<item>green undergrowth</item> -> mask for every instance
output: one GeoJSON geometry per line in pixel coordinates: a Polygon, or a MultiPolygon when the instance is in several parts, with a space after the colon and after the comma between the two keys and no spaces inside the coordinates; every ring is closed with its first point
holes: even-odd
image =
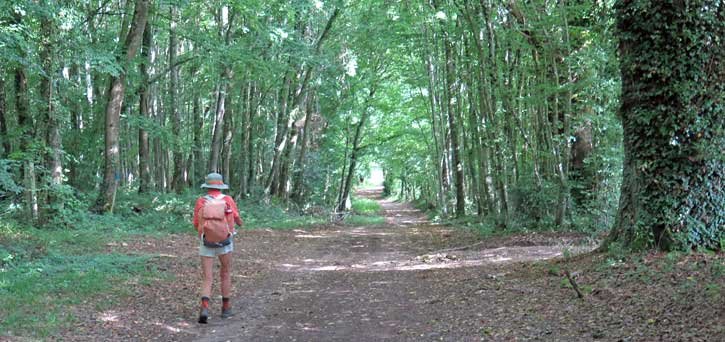
{"type": "Polygon", "coordinates": [[[474,214],[470,214],[460,218],[447,216],[436,209],[434,205],[424,200],[412,202],[414,207],[424,212],[429,221],[475,232],[483,238],[519,234],[523,234],[537,232],[575,232],[587,234],[596,239],[609,230],[602,228],[594,229],[590,227],[579,224],[574,220],[571,222],[567,221],[565,225],[561,227],[555,225],[552,219],[548,217],[543,218],[537,222],[524,218],[520,215],[512,215],[506,227],[493,215],[489,215],[480,217],[474,214]]]}
{"type": "Polygon", "coordinates": [[[103,295],[103,300],[97,302],[109,304],[120,299],[124,294],[122,285],[131,278],[142,279],[153,273],[147,271],[153,266],[148,262],[151,256],[105,253],[103,247],[106,242],[121,237],[115,233],[105,237],[97,231],[79,230],[42,229],[19,226],[11,221],[3,221],[0,225],[0,293],[0,335],[16,335],[42,338],[52,335],[57,329],[71,324],[75,318],[69,312],[70,306],[82,302],[90,301],[103,295]]]}
{"type": "Polygon", "coordinates": [[[374,200],[366,198],[356,198],[351,199],[352,213],[344,219],[345,224],[356,226],[371,225],[380,225],[385,223],[385,218],[381,216],[382,210],[380,203],[374,200]]]}
{"type": "Polygon", "coordinates": [[[371,216],[380,214],[382,210],[381,204],[374,200],[366,198],[353,198],[351,204],[353,213],[357,215],[367,215],[371,216]]]}
{"type": "Polygon", "coordinates": [[[323,211],[315,214],[305,214],[299,210],[292,208],[287,208],[280,203],[273,200],[268,203],[262,201],[250,200],[243,200],[237,202],[240,213],[244,221],[244,229],[278,229],[282,230],[299,228],[312,226],[325,223],[329,218],[323,211]]]}

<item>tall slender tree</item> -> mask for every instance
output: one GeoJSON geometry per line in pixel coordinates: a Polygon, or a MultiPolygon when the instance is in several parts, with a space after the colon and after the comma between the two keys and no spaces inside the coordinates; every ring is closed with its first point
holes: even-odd
{"type": "Polygon", "coordinates": [[[2,141],[2,148],[3,148],[1,156],[4,158],[11,153],[11,149],[10,138],[8,134],[7,113],[7,108],[5,82],[5,74],[4,72],[0,74],[0,138],[2,141]]]}
{"type": "Polygon", "coordinates": [[[138,193],[145,193],[149,191],[152,184],[150,165],[151,165],[149,143],[149,134],[146,127],[151,118],[149,110],[149,74],[148,69],[151,62],[150,51],[151,47],[152,33],[150,22],[147,20],[142,39],[141,56],[141,61],[139,64],[139,70],[141,77],[139,89],[139,114],[143,122],[139,127],[138,137],[139,181],[138,193]]]}
{"type": "MultiPolygon", "coordinates": [[[[95,212],[109,212],[113,210],[118,183],[121,177],[119,166],[120,156],[119,143],[120,115],[125,95],[126,72],[122,71],[117,75],[111,77],[109,83],[108,100],[105,112],[105,124],[104,177],[100,189],[99,196],[93,208],[95,212]]],[[[149,10],[149,0],[136,0],[133,18],[122,47],[123,55],[117,58],[118,64],[125,68],[134,57],[141,44],[149,10]]]]}
{"type": "Polygon", "coordinates": [[[177,22],[178,11],[175,5],[171,3],[169,11],[169,52],[168,61],[170,70],[169,85],[169,109],[172,113],[171,117],[172,123],[172,133],[175,140],[173,151],[173,166],[172,187],[176,192],[181,192],[185,186],[184,175],[184,162],[180,144],[181,136],[181,113],[178,102],[179,92],[179,66],[177,63],[177,22]]]}

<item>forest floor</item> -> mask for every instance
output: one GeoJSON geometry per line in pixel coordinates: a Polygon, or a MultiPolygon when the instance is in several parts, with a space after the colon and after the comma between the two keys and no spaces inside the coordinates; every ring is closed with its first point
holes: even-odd
{"type": "MultiPolygon", "coordinates": [[[[725,337],[722,254],[700,254],[672,257],[662,254],[647,254],[636,260],[615,260],[609,255],[589,252],[596,247],[577,233],[532,233],[480,239],[474,232],[428,223],[424,214],[407,205],[381,199],[378,189],[357,194],[380,201],[387,224],[372,226],[325,225],[313,229],[243,231],[236,237],[233,279],[236,316],[224,320],[217,316],[222,301],[216,294],[211,302],[210,324],[197,325],[199,276],[196,238],[190,235],[173,235],[165,239],[135,241],[107,246],[109,252],[156,255],[148,270],[162,275],[154,281],[123,284],[131,294],[122,300],[99,306],[103,298],[85,298],[73,309],[76,321],[56,338],[66,340],[250,341],[581,341],[593,340],[614,341],[724,341],[725,337]],[[572,272],[584,297],[579,300],[564,272],[572,272]]],[[[214,291],[218,295],[218,282],[215,278],[214,291]]]]}

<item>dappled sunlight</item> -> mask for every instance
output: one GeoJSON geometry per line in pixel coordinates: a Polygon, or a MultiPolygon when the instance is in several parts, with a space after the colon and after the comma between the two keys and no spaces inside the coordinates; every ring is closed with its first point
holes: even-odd
{"type": "MultiPolygon", "coordinates": [[[[96,319],[98,322],[103,322],[105,327],[130,328],[141,323],[132,319],[137,313],[133,311],[124,311],[120,312],[113,310],[100,313],[96,319]]],[[[156,321],[147,321],[150,325],[162,328],[164,331],[175,334],[177,333],[188,332],[192,326],[187,321],[181,321],[174,324],[169,324],[162,321],[154,320],[156,321]]]]}
{"type": "Polygon", "coordinates": [[[320,331],[320,329],[316,327],[308,326],[304,326],[303,325],[302,330],[307,331],[320,331]]]}
{"type": "Polygon", "coordinates": [[[182,331],[182,329],[171,326],[170,325],[159,322],[155,322],[154,325],[164,328],[164,329],[173,333],[178,333],[182,331]]]}
{"type": "Polygon", "coordinates": [[[417,225],[422,224],[428,222],[425,220],[403,220],[399,222],[399,224],[404,225],[417,225]]]}
{"type": "Polygon", "coordinates": [[[381,232],[361,231],[352,231],[347,233],[347,235],[358,236],[387,236],[394,235],[393,233],[387,232],[381,232]]]}
{"type": "Polygon", "coordinates": [[[396,213],[419,213],[419,210],[415,209],[387,209],[386,212],[395,214],[396,213]]]}
{"type": "Polygon", "coordinates": [[[332,236],[318,235],[295,235],[295,238],[329,238],[332,236]]]}
{"type": "MultiPolygon", "coordinates": [[[[389,258],[381,260],[370,260],[362,262],[343,264],[337,261],[332,262],[325,260],[304,259],[302,264],[285,263],[277,265],[283,270],[291,272],[314,272],[337,271],[366,272],[411,271],[438,269],[445,269],[482,266],[488,264],[502,264],[516,262],[526,262],[544,260],[561,257],[565,249],[574,254],[590,251],[593,247],[587,247],[581,246],[573,249],[565,246],[528,246],[524,247],[502,247],[480,251],[469,251],[450,254],[435,254],[404,258],[389,258]]],[[[396,255],[392,253],[391,257],[396,255]]]]}
{"type": "Polygon", "coordinates": [[[105,312],[100,314],[98,318],[99,321],[104,322],[118,322],[118,313],[117,313],[113,311],[108,311],[110,312],[105,312]]]}
{"type": "Polygon", "coordinates": [[[354,292],[351,290],[336,290],[327,292],[329,294],[334,294],[339,295],[348,294],[354,292]]]}

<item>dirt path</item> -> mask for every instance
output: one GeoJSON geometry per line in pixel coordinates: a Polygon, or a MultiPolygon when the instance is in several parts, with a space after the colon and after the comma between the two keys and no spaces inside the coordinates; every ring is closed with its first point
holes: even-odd
{"type": "MultiPolygon", "coordinates": [[[[406,204],[381,200],[387,224],[383,226],[369,226],[309,232],[299,230],[295,236],[300,243],[291,253],[274,261],[268,274],[248,292],[242,294],[237,302],[241,312],[237,317],[198,329],[193,339],[203,341],[340,341],[423,340],[443,338],[447,340],[458,340],[472,338],[469,331],[454,332],[436,323],[441,317],[436,311],[447,311],[445,298],[440,297],[440,276],[444,287],[456,288],[455,279],[435,272],[475,266],[482,267],[493,279],[506,273],[504,264],[517,261],[546,259],[561,255],[562,246],[523,246],[501,247],[483,251],[467,252],[430,253],[451,244],[455,232],[445,227],[429,225],[423,214],[406,204]]],[[[360,194],[375,198],[380,196],[379,190],[360,194]]],[[[473,236],[456,236],[460,241],[469,241],[473,236]]]]}
{"type": "MultiPolygon", "coordinates": [[[[669,279],[643,284],[632,268],[621,267],[604,272],[594,270],[602,261],[587,260],[562,266],[581,272],[580,281],[587,289],[587,299],[579,300],[552,263],[539,261],[592,249],[575,234],[524,234],[479,241],[473,232],[430,224],[423,214],[408,205],[381,199],[379,189],[358,194],[379,200],[383,207],[386,224],[378,226],[333,226],[310,230],[278,231],[264,230],[244,232],[235,242],[234,303],[238,315],[225,320],[213,315],[208,325],[197,325],[198,260],[194,237],[184,236],[153,243],[140,242],[124,247],[137,253],[161,253],[155,263],[159,269],[175,275],[174,279],[137,287],[129,300],[101,312],[89,306],[75,314],[82,319],[62,338],[69,340],[249,341],[585,341],[716,340],[723,335],[723,297],[707,297],[705,284],[724,282],[716,274],[687,269],[680,274],[683,281],[698,280],[701,284],[690,288],[669,279]],[[452,247],[471,246],[460,251],[452,247]]],[[[216,296],[212,301],[212,314],[219,312],[220,300],[216,296]]]]}

